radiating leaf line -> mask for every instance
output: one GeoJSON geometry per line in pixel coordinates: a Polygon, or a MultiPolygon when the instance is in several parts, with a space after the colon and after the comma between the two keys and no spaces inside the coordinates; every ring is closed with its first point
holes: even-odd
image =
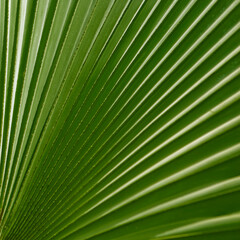
{"type": "Polygon", "coordinates": [[[195,233],[196,229],[198,232],[202,230],[200,229],[211,228],[211,226],[217,227],[216,226],[216,225],[219,226],[219,225],[225,227],[225,224],[229,224],[235,223],[239,224],[240,220],[240,215],[239,213],[235,213],[226,216],[213,218],[206,220],[200,221],[186,226],[180,227],[182,228],[175,229],[169,232],[164,233],[156,237],[160,237],[165,235],[166,236],[169,234],[182,234],[186,231],[189,232],[193,230],[194,230],[195,233]]]}
{"type": "MultiPolygon", "coordinates": [[[[238,73],[238,72],[237,71],[237,73],[238,73]]],[[[235,72],[235,74],[236,74],[236,73],[235,72]]],[[[230,79],[231,79],[231,78],[230,77],[230,79]]],[[[228,79],[228,81],[229,81],[229,80],[228,79]]],[[[221,83],[221,85],[222,85],[222,84],[221,83]]],[[[200,99],[199,98],[199,100],[200,100],[200,99]]],[[[143,128],[143,130],[144,130],[144,129],[143,128]]]]}
{"type": "MultiPolygon", "coordinates": [[[[66,39],[66,38],[64,38],[64,43],[66,39]]],[[[41,111],[43,109],[42,107],[41,111]]],[[[67,37],[67,35],[65,36],[67,37]]],[[[71,24],[70,23],[70,25],[71,25],[71,24]]],[[[59,58],[58,57],[58,59],[59,59],[59,58]]],[[[54,71],[55,71],[55,70],[54,69],[54,71]]]]}
{"type": "MultiPolygon", "coordinates": [[[[34,18],[35,20],[36,17],[36,12],[34,18]]],[[[36,10],[37,8],[37,2],[35,6],[36,6],[36,10]]],[[[32,26],[32,30],[33,28],[34,23],[32,26]]],[[[27,62],[26,65],[27,67],[27,62]]],[[[31,40],[30,39],[30,41],[31,41],[31,40]]],[[[28,56],[27,57],[28,59],[28,56]]],[[[21,99],[21,96],[20,97],[21,99]]],[[[18,114],[18,113],[17,112],[17,114],[18,114]]]]}
{"type": "MultiPolygon", "coordinates": [[[[166,184],[170,184],[171,183],[182,179],[182,177],[186,177],[190,174],[194,174],[197,172],[202,171],[207,168],[209,168],[209,164],[213,165],[216,160],[218,165],[219,164],[219,160],[222,159],[221,162],[222,161],[228,157],[230,152],[231,152],[235,155],[239,155],[239,145],[238,145],[226,150],[223,152],[218,153],[215,155],[203,160],[203,161],[189,167],[179,172],[178,172],[174,175],[168,177],[168,178],[161,180],[163,181],[158,182],[154,185],[150,186],[149,189],[146,189],[130,198],[129,198],[122,204],[124,205],[151,192],[158,188],[166,186],[166,184]]],[[[134,217],[133,219],[129,218],[121,224],[124,224],[130,221],[134,220],[139,217],[134,217]]]]}
{"type": "Polygon", "coordinates": [[[239,192],[240,116],[239,108],[240,98],[240,44],[239,0],[222,1],[212,0],[201,1],[195,0],[150,0],[134,1],[102,0],[39,1],[0,0],[0,102],[0,238],[21,240],[80,239],[102,240],[109,239],[141,240],[152,239],[199,239],[237,240],[239,235],[239,192]]]}
{"type": "MultiPolygon", "coordinates": [[[[239,121],[239,120],[238,119],[238,121],[239,121]]],[[[95,208],[95,207],[94,206],[94,208],[95,208]]]]}
{"type": "MultiPolygon", "coordinates": [[[[179,198],[167,202],[160,205],[154,209],[151,210],[151,212],[161,211],[165,211],[174,207],[174,208],[179,207],[186,204],[191,204],[196,198],[198,202],[199,201],[204,200],[207,195],[207,198],[215,197],[219,194],[224,194],[226,190],[232,187],[234,192],[234,189],[239,191],[239,177],[233,179],[213,185],[195,192],[189,194],[179,198]]],[[[75,240],[77,236],[81,238],[77,238],[79,239],[83,239],[81,237],[76,234],[78,233],[69,233],[71,234],[76,235],[75,240]]],[[[64,238],[68,239],[65,235],[64,238]]]]}
{"type": "MultiPolygon", "coordinates": [[[[16,115],[19,119],[19,112],[20,108],[18,108],[18,110],[16,114],[16,115]]],[[[27,57],[27,60],[26,63],[27,61],[26,66],[27,69],[29,54],[27,57]]],[[[21,102],[22,97],[22,93],[21,91],[20,100],[21,102]]],[[[30,45],[31,45],[32,39],[31,37],[30,41],[30,45]]],[[[34,23],[33,25],[33,29],[34,29],[34,23]]],[[[25,78],[25,73],[23,77],[25,78]]],[[[37,10],[37,6],[36,4],[36,8],[37,10]]],[[[37,11],[36,9],[36,13],[37,15],[37,11]]],[[[36,18],[35,16],[34,19],[36,18]]],[[[31,31],[33,32],[33,30],[31,31]]],[[[10,156],[9,158],[11,158],[10,156]]],[[[31,35],[32,37],[32,34],[31,35]]],[[[11,170],[11,167],[10,168],[11,170]]]]}
{"type": "MultiPolygon", "coordinates": [[[[218,85],[223,86],[224,86],[224,82],[222,82],[218,85]]],[[[227,78],[228,82],[230,78],[231,81],[231,77],[227,78]]],[[[198,102],[202,99],[200,97],[199,100],[196,102],[200,103],[198,102]]],[[[209,93],[205,95],[208,97],[209,95],[209,93]]],[[[211,93],[214,89],[214,87],[212,90],[210,90],[211,93]]],[[[237,73],[238,74],[239,73],[238,70],[235,74],[237,73]]],[[[215,88],[215,91],[218,89],[219,88],[215,88]]],[[[59,207],[57,205],[54,207],[59,207]]],[[[206,97],[202,98],[205,99],[206,99],[206,97]]],[[[144,128],[142,131],[145,130],[144,128]]],[[[234,74],[232,75],[234,76],[234,74]]],[[[225,83],[226,85],[226,82],[225,83]]],[[[140,133],[141,133],[141,132],[140,131],[140,133]]],[[[113,170],[114,170],[114,169],[113,168],[113,170]]],[[[49,212],[49,214],[50,214],[50,213],[49,212]]]]}

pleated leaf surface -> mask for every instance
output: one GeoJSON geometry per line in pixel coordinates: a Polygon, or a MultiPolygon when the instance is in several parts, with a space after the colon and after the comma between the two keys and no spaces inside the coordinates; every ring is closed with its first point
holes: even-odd
{"type": "Polygon", "coordinates": [[[165,240],[169,239],[188,240],[240,240],[240,0],[0,0],[0,209],[0,240],[85,240],[165,240]]]}

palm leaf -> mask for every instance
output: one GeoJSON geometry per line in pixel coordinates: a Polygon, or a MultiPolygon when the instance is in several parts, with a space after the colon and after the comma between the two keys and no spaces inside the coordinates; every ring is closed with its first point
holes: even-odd
{"type": "Polygon", "coordinates": [[[154,239],[221,239],[238,240],[240,235],[240,107],[240,40],[240,0],[219,1],[213,0],[53,0],[0,0],[0,98],[1,105],[0,124],[0,175],[1,239],[19,240],[24,239],[39,240],[56,239],[97,239],[145,240],[154,239]]]}

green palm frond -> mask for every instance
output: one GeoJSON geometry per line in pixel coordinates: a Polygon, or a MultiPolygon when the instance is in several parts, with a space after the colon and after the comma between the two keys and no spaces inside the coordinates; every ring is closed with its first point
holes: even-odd
{"type": "Polygon", "coordinates": [[[240,0],[0,0],[0,162],[0,238],[4,240],[79,240],[83,239],[100,240],[149,240],[156,239],[201,240],[240,240],[240,26],[240,0]]]}

